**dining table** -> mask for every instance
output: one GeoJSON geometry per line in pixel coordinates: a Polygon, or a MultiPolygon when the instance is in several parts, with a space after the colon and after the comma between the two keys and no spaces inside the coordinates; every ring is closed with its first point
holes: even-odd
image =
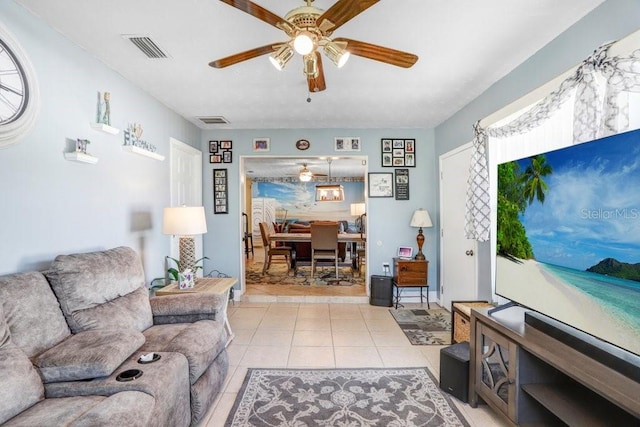
{"type": "MultiPolygon", "coordinates": [[[[270,242],[311,242],[311,233],[296,233],[276,232],[269,235],[270,242]]],[[[362,243],[366,242],[366,234],[362,233],[338,233],[338,242],[351,243],[362,243]]],[[[357,270],[357,258],[352,256],[352,268],[357,270]]],[[[292,253],[292,268],[295,269],[296,260],[295,259],[295,253],[292,253]]]]}

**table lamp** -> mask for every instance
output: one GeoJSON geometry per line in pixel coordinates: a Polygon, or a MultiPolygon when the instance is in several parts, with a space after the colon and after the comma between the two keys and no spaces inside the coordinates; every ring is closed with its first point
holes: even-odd
{"type": "Polygon", "coordinates": [[[417,237],[418,251],[414,259],[419,260],[424,260],[426,259],[422,251],[422,247],[425,239],[424,237],[422,227],[432,227],[432,222],[428,212],[422,209],[420,209],[415,211],[412,217],[410,224],[411,227],[418,227],[419,229],[417,237]]]}
{"type": "Polygon", "coordinates": [[[180,266],[182,271],[189,269],[195,272],[195,240],[192,236],[206,233],[207,229],[205,216],[204,207],[192,207],[182,206],[180,207],[170,207],[164,208],[163,221],[163,234],[180,236],[179,243],[179,250],[180,266]]]}

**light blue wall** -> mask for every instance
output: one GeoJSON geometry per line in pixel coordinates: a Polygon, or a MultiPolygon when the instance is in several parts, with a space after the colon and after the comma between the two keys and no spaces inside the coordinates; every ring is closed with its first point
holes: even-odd
{"type": "MultiPolygon", "coordinates": [[[[437,163],[434,154],[434,135],[432,130],[414,130],[314,129],[264,130],[210,131],[203,132],[201,150],[207,153],[209,140],[233,140],[233,164],[208,164],[208,157],[204,159],[204,202],[207,211],[209,232],[204,236],[204,252],[212,259],[205,264],[205,272],[214,269],[236,276],[242,267],[241,216],[240,183],[240,156],[268,155],[273,156],[335,156],[339,154],[333,150],[334,138],[342,136],[361,137],[362,151],[349,154],[368,156],[368,172],[393,172],[395,168],[382,168],[381,163],[381,138],[416,138],[416,168],[410,168],[410,201],[398,201],[393,198],[369,198],[367,214],[370,274],[382,274],[382,261],[389,261],[396,254],[398,246],[417,246],[416,241],[417,230],[409,226],[412,213],[420,207],[434,213],[437,203],[435,190],[437,186],[436,173],[437,163]],[[220,167],[229,169],[230,183],[229,189],[230,211],[228,215],[212,214],[212,169],[220,167]],[[271,150],[267,153],[253,153],[252,140],[260,137],[270,138],[271,150]],[[306,139],[311,142],[311,148],[305,151],[298,151],[295,147],[295,140],[306,139]]],[[[433,216],[434,228],[425,229],[426,242],[423,251],[430,262],[429,268],[430,282],[434,286],[437,282],[438,255],[435,238],[437,228],[437,217],[433,216]]]]}
{"type": "MultiPolygon", "coordinates": [[[[435,155],[438,156],[471,141],[473,136],[472,127],[475,122],[502,108],[578,64],[587,57],[599,46],[606,42],[620,39],[640,29],[640,0],[608,0],[551,42],[508,75],[499,81],[449,119],[435,129],[436,146],[435,155]]],[[[482,289],[483,297],[489,297],[491,289],[490,252],[490,244],[486,243],[479,246],[478,260],[480,285],[482,289]]]]}
{"type": "Polygon", "coordinates": [[[12,1],[0,1],[0,22],[16,39],[33,63],[41,93],[41,107],[36,126],[29,135],[16,144],[0,150],[0,274],[46,268],[56,255],[108,248],[123,245],[131,246],[142,253],[148,281],[163,274],[163,257],[169,253],[169,238],[161,233],[162,208],[169,204],[169,138],[173,137],[199,147],[200,130],[155,100],[73,44],[12,1]],[[159,153],[168,157],[163,163],[121,151],[122,133],[114,136],[94,131],[88,124],[95,119],[97,91],[111,91],[112,125],[123,130],[129,122],[142,123],[144,130],[143,139],[156,145],[159,153]],[[91,140],[88,151],[100,159],[94,166],[66,161],[63,156],[66,141],[84,138],[91,140]],[[132,219],[136,213],[149,214],[152,228],[143,232],[132,231],[132,219]]]}

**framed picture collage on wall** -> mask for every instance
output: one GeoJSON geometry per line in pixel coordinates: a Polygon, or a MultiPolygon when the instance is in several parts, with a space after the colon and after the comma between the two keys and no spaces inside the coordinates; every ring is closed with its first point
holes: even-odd
{"type": "Polygon", "coordinates": [[[210,159],[210,163],[232,163],[232,141],[228,140],[220,141],[215,140],[211,140],[209,143],[210,159]]]}
{"type": "Polygon", "coordinates": [[[214,214],[228,214],[228,182],[227,169],[213,169],[213,184],[214,206],[214,214]]]}
{"type": "Polygon", "coordinates": [[[381,143],[382,167],[416,167],[415,149],[415,139],[382,138],[381,143]]]}

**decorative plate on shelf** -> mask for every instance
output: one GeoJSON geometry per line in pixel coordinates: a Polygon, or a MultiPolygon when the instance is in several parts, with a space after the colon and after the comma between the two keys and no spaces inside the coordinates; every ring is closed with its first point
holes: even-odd
{"type": "Polygon", "coordinates": [[[296,148],[300,150],[307,150],[310,146],[310,142],[307,140],[303,139],[296,141],[296,148]]]}

